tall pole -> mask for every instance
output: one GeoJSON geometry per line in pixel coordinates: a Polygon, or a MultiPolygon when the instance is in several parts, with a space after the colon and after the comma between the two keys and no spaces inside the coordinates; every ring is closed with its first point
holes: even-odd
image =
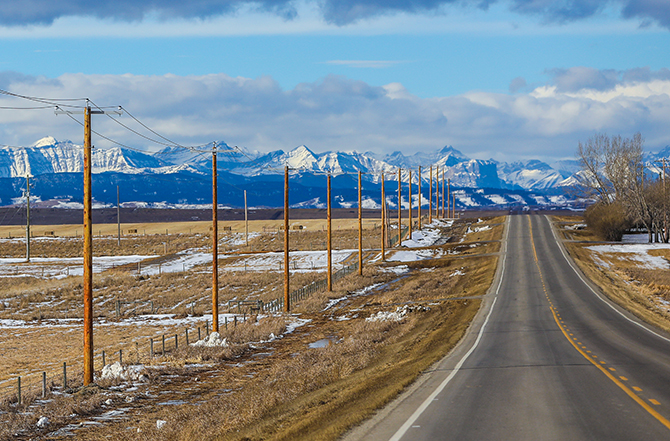
{"type": "Polygon", "coordinates": [[[362,173],[359,169],[358,176],[358,272],[362,277],[363,271],[363,267],[362,244],[362,173]]]}
{"type": "Polygon", "coordinates": [[[385,188],[385,181],[384,174],[382,171],[381,176],[381,255],[382,261],[385,261],[385,256],[386,234],[386,211],[385,188]]]}
{"type": "Polygon", "coordinates": [[[436,166],[436,181],[435,196],[436,200],[435,215],[436,218],[439,218],[439,166],[440,165],[436,166]]]}
{"type": "Polygon", "coordinates": [[[212,216],[213,220],[212,229],[212,332],[218,332],[219,328],[218,323],[219,316],[218,307],[218,205],[217,182],[217,161],[216,142],[212,148],[212,177],[213,195],[212,216]]]}
{"type": "Polygon", "coordinates": [[[121,236],[120,217],[120,196],[119,187],[117,184],[117,245],[120,246],[121,244],[121,236]]]}
{"type": "Polygon", "coordinates": [[[450,187],[450,179],[447,179],[447,199],[446,197],[447,203],[447,217],[449,217],[450,211],[450,194],[451,196],[450,187]]]}
{"type": "Polygon", "coordinates": [[[398,247],[402,247],[402,218],[401,213],[402,209],[401,204],[401,168],[398,168],[398,247]]]}
{"type": "Polygon", "coordinates": [[[290,294],[289,290],[290,288],[289,255],[289,167],[285,165],[284,194],[284,312],[290,312],[291,307],[290,300],[290,294]]]}
{"type": "Polygon", "coordinates": [[[328,292],[332,291],[332,239],[331,206],[331,176],[332,175],[328,174],[327,179],[327,261],[328,267],[327,278],[328,292]]]}
{"type": "Polygon", "coordinates": [[[430,168],[429,181],[429,216],[428,220],[430,225],[432,222],[432,191],[433,185],[432,187],[433,179],[433,167],[431,164],[430,168]]]}
{"type": "Polygon", "coordinates": [[[443,218],[447,217],[445,211],[445,177],[446,173],[445,172],[445,168],[443,168],[442,175],[442,216],[443,218]]]}
{"type": "Polygon", "coordinates": [[[247,196],[247,192],[248,191],[244,190],[244,197],[245,217],[245,235],[246,245],[248,248],[249,244],[249,239],[248,234],[249,236],[248,223],[248,213],[247,196]]]}
{"type": "Polygon", "coordinates": [[[422,214],[421,210],[422,200],[422,194],[421,189],[422,191],[421,172],[421,166],[419,166],[418,171],[418,223],[418,227],[420,231],[422,228],[422,214]]]}
{"type": "Polygon", "coordinates": [[[412,172],[410,168],[409,173],[409,191],[408,195],[409,201],[409,220],[408,235],[410,241],[412,238],[412,224],[413,220],[412,205],[412,172]]]}
{"type": "Polygon", "coordinates": [[[452,214],[452,218],[454,219],[456,218],[455,214],[456,202],[456,197],[455,193],[451,196],[453,196],[453,201],[452,214]]]}
{"type": "Polygon", "coordinates": [[[666,161],[663,157],[663,181],[662,179],[663,188],[664,222],[663,242],[668,243],[670,237],[670,233],[668,230],[668,224],[667,201],[667,191],[665,179],[666,173],[666,161]]]}
{"type": "Polygon", "coordinates": [[[91,109],[88,104],[85,109],[85,116],[84,129],[85,133],[84,140],[84,224],[83,228],[84,240],[83,290],[84,298],[84,371],[83,384],[87,385],[93,382],[93,332],[92,319],[93,315],[92,306],[92,222],[91,164],[91,109]]]}
{"type": "Polygon", "coordinates": [[[30,176],[26,174],[26,198],[27,204],[26,209],[27,207],[26,216],[26,261],[30,263],[30,184],[29,182],[30,176]]]}

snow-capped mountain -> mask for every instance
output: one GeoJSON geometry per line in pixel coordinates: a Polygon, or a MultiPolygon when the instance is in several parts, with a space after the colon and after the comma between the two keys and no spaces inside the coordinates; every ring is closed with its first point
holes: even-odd
{"type": "Polygon", "coordinates": [[[561,173],[542,161],[536,160],[528,160],[526,161],[517,161],[510,164],[504,163],[499,163],[498,173],[501,180],[505,182],[512,187],[518,187],[526,189],[541,190],[557,187],[565,178],[561,173]]]}
{"type": "MultiPolygon", "coordinates": [[[[434,179],[439,166],[440,179],[449,179],[459,206],[480,207],[565,204],[562,187],[574,183],[574,172],[579,169],[577,161],[561,161],[552,166],[537,160],[520,161],[509,163],[469,158],[450,145],[434,151],[421,151],[405,157],[401,151],[382,156],[368,152],[340,151],[317,153],[302,145],[288,151],[277,150],[266,153],[249,151],[217,142],[217,165],[222,188],[219,193],[232,207],[242,204],[240,187],[249,190],[251,201],[257,194],[256,206],[281,206],[284,167],[288,165],[292,172],[292,205],[320,207],[324,202],[325,174],[333,174],[333,188],[337,189],[336,202],[342,207],[356,206],[357,172],[363,172],[364,198],[368,207],[378,203],[382,173],[385,181],[397,181],[400,167],[402,185],[406,190],[411,177],[414,191],[418,191],[418,167],[422,165],[421,182],[426,200],[431,165],[434,179]]],[[[203,204],[212,197],[207,187],[212,170],[211,145],[199,149],[167,148],[152,154],[121,148],[94,149],[92,162],[95,178],[102,191],[93,197],[113,203],[115,185],[120,185],[122,193],[133,195],[133,200],[152,203],[187,204],[203,204]],[[172,185],[165,185],[167,173],[172,185]]],[[[0,179],[9,179],[0,193],[0,205],[6,205],[20,196],[26,174],[36,178],[30,180],[42,189],[41,199],[80,198],[78,189],[83,165],[83,147],[68,141],[61,142],[47,136],[29,147],[15,148],[8,147],[0,148],[0,179]]],[[[391,199],[395,197],[397,184],[385,187],[391,199]]],[[[414,192],[414,204],[419,198],[414,192]]],[[[402,204],[408,204],[404,194],[402,204]]]]}
{"type": "MultiPolygon", "coordinates": [[[[9,147],[0,148],[0,177],[17,177],[34,176],[53,173],[75,173],[83,171],[83,147],[68,141],[60,142],[51,137],[41,139],[31,146],[23,148],[9,147]]],[[[140,172],[150,169],[164,168],[166,164],[153,156],[142,153],[116,147],[109,149],[92,149],[92,172],[99,173],[110,171],[127,173],[140,172]]],[[[162,172],[171,172],[168,168],[162,172]]]]}

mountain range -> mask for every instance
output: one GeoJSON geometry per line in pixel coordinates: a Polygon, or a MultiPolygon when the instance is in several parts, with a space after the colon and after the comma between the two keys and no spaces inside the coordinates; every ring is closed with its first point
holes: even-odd
{"type": "MultiPolygon", "coordinates": [[[[355,206],[357,198],[357,172],[363,172],[363,186],[367,207],[378,206],[381,179],[397,182],[400,167],[403,186],[408,187],[411,168],[414,197],[413,206],[417,204],[418,169],[421,165],[424,205],[428,196],[427,185],[432,164],[434,174],[437,166],[452,183],[459,207],[505,207],[517,205],[563,206],[576,203],[565,194],[565,188],[572,185],[580,164],[575,160],[563,160],[550,165],[538,160],[519,161],[510,163],[469,158],[453,147],[447,146],[431,152],[421,151],[408,156],[398,151],[381,156],[370,152],[342,151],[315,153],[303,145],[286,152],[279,150],[266,153],[252,152],[218,143],[217,166],[220,180],[219,201],[222,205],[243,206],[243,190],[247,190],[252,206],[282,206],[283,172],[285,165],[291,169],[291,202],[293,206],[316,207],[325,206],[325,174],[333,174],[334,201],[341,207],[355,206]]],[[[177,147],[169,147],[154,153],[116,147],[108,149],[94,149],[92,159],[94,178],[93,197],[100,205],[115,205],[117,184],[125,205],[184,206],[211,203],[212,156],[209,150],[193,150],[177,147]]],[[[45,137],[28,147],[0,147],[0,205],[10,205],[22,202],[26,176],[31,175],[31,195],[39,201],[56,201],[55,206],[77,206],[82,199],[83,147],[68,141],[58,141],[52,137],[45,137]]],[[[391,204],[397,203],[394,185],[386,186],[391,204]]],[[[670,146],[659,154],[670,153],[670,146]]]]}

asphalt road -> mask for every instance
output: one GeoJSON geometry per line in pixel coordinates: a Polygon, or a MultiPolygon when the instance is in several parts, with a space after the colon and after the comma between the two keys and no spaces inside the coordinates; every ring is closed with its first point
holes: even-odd
{"type": "Polygon", "coordinates": [[[652,440],[670,440],[670,340],[665,334],[641,323],[594,292],[573,268],[556,241],[546,217],[534,215],[509,216],[506,246],[499,265],[498,275],[482,309],[462,343],[431,372],[424,375],[410,390],[373,418],[347,435],[346,440],[652,440]]]}

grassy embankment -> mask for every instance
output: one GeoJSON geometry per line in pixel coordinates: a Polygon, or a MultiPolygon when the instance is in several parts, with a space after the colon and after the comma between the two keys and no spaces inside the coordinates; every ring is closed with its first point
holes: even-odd
{"type": "MultiPolygon", "coordinates": [[[[586,228],[582,230],[566,230],[564,227],[572,222],[577,223],[583,222],[580,216],[555,218],[553,219],[563,238],[568,240],[565,244],[568,251],[584,274],[597,285],[604,294],[614,302],[643,320],[660,328],[670,332],[670,310],[667,305],[670,300],[670,270],[665,270],[647,268],[640,260],[632,259],[629,253],[600,253],[586,248],[602,240],[586,228]]],[[[670,250],[666,249],[648,250],[649,255],[658,256],[670,261],[670,250]]]]}

